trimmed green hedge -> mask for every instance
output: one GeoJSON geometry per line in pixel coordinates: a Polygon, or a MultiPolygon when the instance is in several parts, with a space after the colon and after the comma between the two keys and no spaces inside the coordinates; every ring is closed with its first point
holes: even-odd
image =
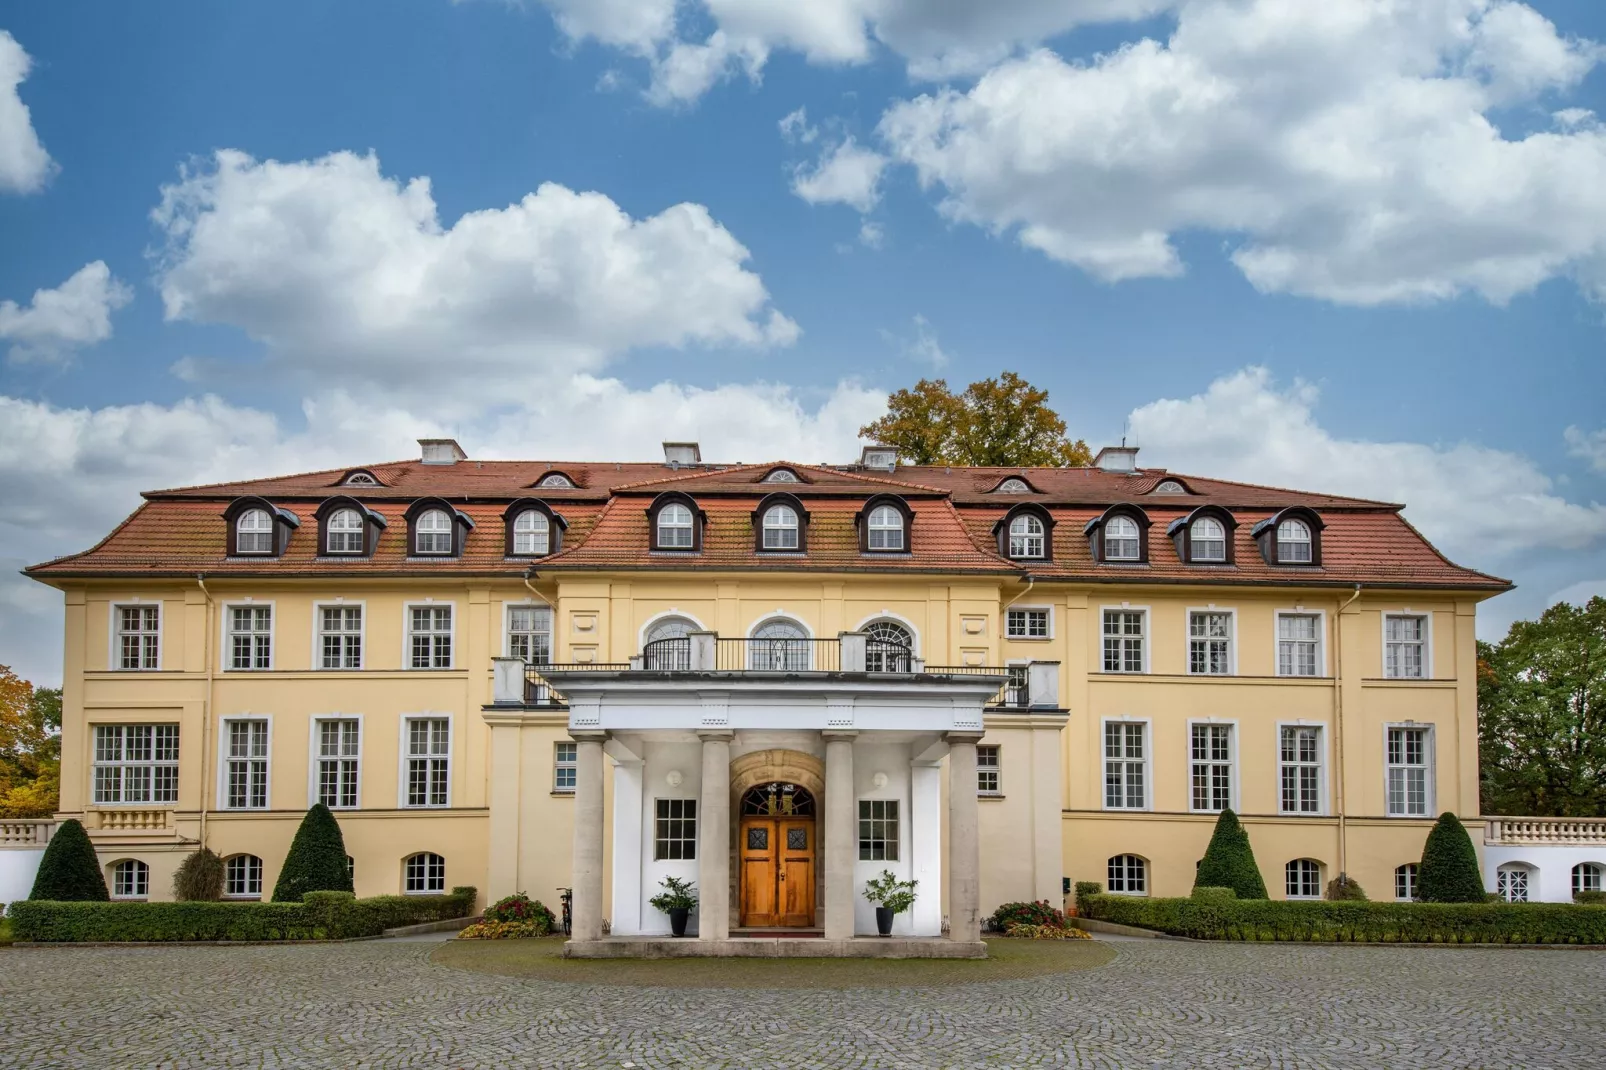
{"type": "Polygon", "coordinates": [[[1102,894],[1086,897],[1078,903],[1081,916],[1193,938],[1262,941],[1580,944],[1606,945],[1606,907],[1559,904],[1364,902],[1241,900],[1215,896],[1191,898],[1150,898],[1102,894]]]}
{"type": "Polygon", "coordinates": [[[44,942],[276,941],[280,940],[339,939],[380,935],[387,928],[469,916],[478,896],[473,887],[461,887],[444,896],[383,896],[359,901],[346,892],[309,892],[302,903],[180,902],[78,902],[18,901],[9,910],[14,940],[44,942]]]}

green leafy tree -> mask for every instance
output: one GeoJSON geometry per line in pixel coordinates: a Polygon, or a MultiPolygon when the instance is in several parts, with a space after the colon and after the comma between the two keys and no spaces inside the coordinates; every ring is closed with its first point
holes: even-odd
{"type": "Polygon", "coordinates": [[[889,396],[887,415],[861,428],[860,435],[896,448],[906,462],[919,465],[1030,466],[1079,466],[1088,464],[1092,458],[1085,441],[1066,438],[1066,422],[1046,404],[1049,392],[1036,388],[1012,371],[995,378],[974,382],[960,394],[952,393],[945,379],[919,381],[912,389],[899,390],[889,396]]]}
{"type": "Polygon", "coordinates": [[[186,857],[175,874],[173,885],[175,899],[179,901],[216,901],[222,898],[224,882],[224,863],[221,857],[204,846],[186,857]]]}
{"type": "Polygon", "coordinates": [[[77,819],[68,819],[56,831],[44,852],[29,899],[65,902],[109,900],[109,895],[94,848],[82,824],[77,819]]]}
{"type": "Polygon", "coordinates": [[[1595,596],[1582,606],[1558,602],[1534,621],[1517,621],[1500,643],[1478,645],[1478,694],[1482,809],[1484,813],[1559,816],[1606,816],[1606,598],[1595,596]]]}
{"type": "Polygon", "coordinates": [[[342,832],[334,816],[324,804],[318,803],[309,809],[294,838],[274,889],[272,900],[276,902],[300,902],[306,893],[317,891],[353,892],[353,884],[348,870],[342,832]]]}
{"type": "Polygon", "coordinates": [[[1268,899],[1263,879],[1254,858],[1248,835],[1231,808],[1221,812],[1205,854],[1197,869],[1195,887],[1231,888],[1239,899],[1268,899]]]}
{"type": "Polygon", "coordinates": [[[1486,895],[1474,847],[1465,828],[1453,813],[1446,811],[1439,818],[1426,840],[1418,872],[1418,899],[1424,902],[1465,903],[1484,902],[1486,895]]]}

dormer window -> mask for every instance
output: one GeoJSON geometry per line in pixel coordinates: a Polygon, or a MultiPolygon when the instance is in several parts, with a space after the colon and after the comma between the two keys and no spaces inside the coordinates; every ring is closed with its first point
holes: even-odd
{"type": "Polygon", "coordinates": [[[541,488],[560,489],[574,489],[575,484],[568,476],[559,472],[552,472],[542,477],[536,485],[541,488]]]}
{"type": "Polygon", "coordinates": [[[1148,563],[1150,551],[1148,530],[1151,523],[1146,513],[1137,505],[1120,503],[1110,507],[1100,516],[1088,521],[1084,529],[1095,562],[1122,565],[1143,565],[1148,563]]]}
{"type": "Polygon", "coordinates": [[[890,505],[877,506],[871,511],[868,520],[868,545],[871,550],[902,550],[904,546],[904,527],[902,515],[890,505]]]}
{"type": "Polygon", "coordinates": [[[1137,523],[1127,516],[1114,516],[1105,523],[1103,539],[1105,560],[1135,562],[1140,560],[1140,532],[1137,523]]]}
{"type": "Polygon", "coordinates": [[[1226,536],[1224,526],[1216,519],[1209,517],[1202,517],[1193,521],[1190,527],[1191,561],[1197,563],[1226,563],[1226,536]]]}
{"type": "Polygon", "coordinates": [[[1012,477],[1004,480],[995,487],[992,493],[999,494],[1027,494],[1033,492],[1024,480],[1012,477]]]}
{"type": "Polygon", "coordinates": [[[422,555],[437,555],[450,554],[452,550],[452,528],[451,519],[445,511],[440,509],[429,509],[419,515],[415,527],[415,553],[422,555]]]}
{"type": "Polygon", "coordinates": [[[1045,531],[1043,523],[1036,515],[1023,514],[1015,517],[1009,524],[1009,557],[1014,558],[1040,559],[1045,556],[1045,531]]]}
{"type": "Polygon", "coordinates": [[[353,486],[372,487],[381,485],[375,476],[366,471],[353,471],[346,476],[342,482],[343,486],[353,486]]]}
{"type": "Polygon", "coordinates": [[[1180,495],[1189,493],[1186,488],[1182,483],[1175,480],[1168,479],[1161,482],[1155,487],[1151,493],[1169,495],[1180,495]]]}
{"type": "Polygon", "coordinates": [[[1230,511],[1220,506],[1204,505],[1168,524],[1167,533],[1174,541],[1178,556],[1185,564],[1234,565],[1233,534],[1238,523],[1230,511]]]}
{"type": "Polygon", "coordinates": [[[775,468],[765,475],[762,482],[767,483],[798,483],[802,482],[799,476],[791,470],[786,468],[775,468]]]}
{"type": "Polygon", "coordinates": [[[657,526],[657,538],[659,549],[691,549],[694,544],[694,519],[690,509],[677,503],[671,503],[659,511],[657,526]]]}
{"type": "Polygon", "coordinates": [[[468,532],[475,527],[472,519],[442,498],[426,498],[414,502],[407,511],[409,556],[428,558],[458,557],[463,553],[468,532]]]}
{"type": "Polygon", "coordinates": [[[337,509],[329,516],[326,526],[326,552],[330,554],[361,554],[364,549],[365,524],[362,515],[354,508],[345,507],[337,509]]]}
{"type": "Polygon", "coordinates": [[[265,555],[274,553],[274,524],[271,516],[265,508],[250,508],[241,513],[235,523],[236,539],[235,550],[237,554],[265,555]]]}
{"type": "Polygon", "coordinates": [[[335,496],[321,503],[315,513],[319,524],[318,543],[320,554],[350,558],[370,556],[377,547],[379,536],[388,524],[384,517],[357,499],[347,496],[335,496]]]}
{"type": "Polygon", "coordinates": [[[799,520],[797,512],[787,505],[774,505],[764,512],[762,526],[763,548],[767,550],[797,550],[799,546],[799,520]]]}
{"type": "Polygon", "coordinates": [[[549,553],[550,537],[550,522],[544,514],[533,508],[520,512],[515,519],[513,529],[513,554],[523,556],[539,556],[549,553]]]}
{"type": "Polygon", "coordinates": [[[1277,526],[1277,558],[1279,563],[1298,564],[1309,564],[1312,559],[1312,545],[1310,527],[1300,519],[1286,519],[1277,526]]]}
{"type": "Polygon", "coordinates": [[[1321,567],[1323,521],[1317,512],[1305,506],[1291,506],[1253,525],[1252,534],[1267,564],[1275,566],[1298,566],[1321,567]]]}
{"type": "Polygon", "coordinates": [[[683,492],[671,491],[659,495],[646,509],[650,536],[650,551],[696,553],[702,550],[705,515],[693,498],[683,492]]]}

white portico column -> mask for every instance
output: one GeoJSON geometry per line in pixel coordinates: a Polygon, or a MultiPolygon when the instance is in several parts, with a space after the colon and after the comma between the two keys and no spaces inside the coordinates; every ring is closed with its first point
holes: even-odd
{"type": "Polygon", "coordinates": [[[572,938],[576,940],[600,940],[604,913],[603,892],[604,805],[603,790],[603,744],[607,737],[607,732],[570,730],[570,734],[577,744],[574,807],[572,938]]]}
{"type": "Polygon", "coordinates": [[[726,940],[729,936],[730,836],[730,743],[734,733],[727,731],[699,732],[702,743],[701,793],[698,809],[698,936],[700,940],[726,940]]]}
{"type": "Polygon", "coordinates": [[[977,743],[981,736],[979,732],[947,733],[946,739],[949,744],[949,792],[950,814],[949,843],[949,881],[950,939],[957,941],[976,941],[980,939],[979,854],[979,819],[977,790],[977,743]]]}
{"type": "Polygon", "coordinates": [[[825,792],[825,840],[824,863],[825,907],[824,938],[828,940],[848,940],[855,935],[854,911],[855,899],[854,876],[856,817],[854,812],[853,743],[857,732],[828,732],[823,733],[826,747],[825,792]]]}

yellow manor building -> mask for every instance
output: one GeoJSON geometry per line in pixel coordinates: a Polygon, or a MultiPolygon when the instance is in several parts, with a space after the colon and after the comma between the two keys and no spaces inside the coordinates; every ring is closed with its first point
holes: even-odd
{"type": "Polygon", "coordinates": [[[550,903],[573,887],[575,939],[668,933],[670,919],[647,903],[669,875],[697,883],[693,930],[713,941],[744,931],[821,930],[828,941],[876,931],[863,883],[887,869],[920,885],[895,933],[975,943],[981,919],[1004,901],[1059,898],[1078,879],[1131,895],[1186,895],[1220,809],[1240,813],[1272,896],[1313,897],[1345,871],[1377,898],[1411,895],[1424,837],[1439,811],[1478,818],[1475,607],[1510,583],[1448,562],[1387,503],[1234,483],[1137,467],[1135,448],[1108,448],[1086,469],[908,467],[877,446],[852,465],[704,464],[694,443],[666,443],[663,463],[475,462],[452,440],[423,440],[421,460],[145,494],[142,506],[95,548],[27,570],[66,598],[62,814],[84,820],[117,897],[167,899],[176,865],[202,843],[225,857],[229,896],[266,897],[307,806],[322,800],[340,820],[359,895],[434,892],[467,883],[489,900],[521,890],[550,903]]]}

